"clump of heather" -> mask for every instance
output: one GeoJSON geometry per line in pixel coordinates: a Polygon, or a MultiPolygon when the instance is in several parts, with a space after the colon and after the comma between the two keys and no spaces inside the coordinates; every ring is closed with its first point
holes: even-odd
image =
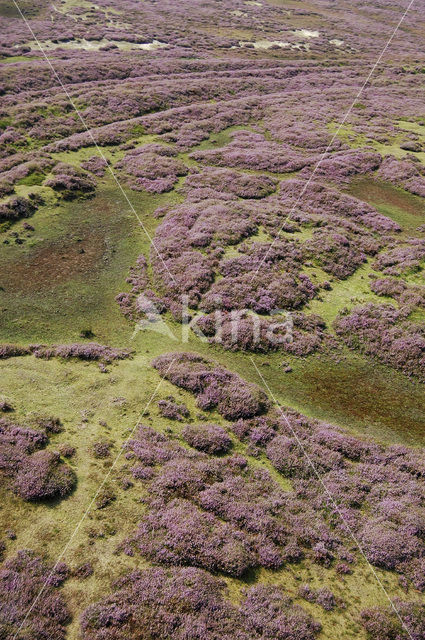
{"type": "Polygon", "coordinates": [[[49,346],[41,344],[33,344],[26,347],[10,344],[0,344],[0,359],[3,359],[31,354],[38,358],[49,359],[53,357],[57,357],[66,359],[73,358],[84,360],[102,361],[108,363],[116,360],[120,360],[130,358],[132,353],[129,349],[120,349],[98,344],[94,342],[88,343],[75,343],[66,345],[62,344],[49,346]]]}
{"type": "MultiPolygon", "coordinates": [[[[141,317],[149,319],[149,300],[155,305],[158,314],[168,308],[177,320],[182,321],[181,294],[187,295],[189,308],[198,308],[207,313],[251,310],[261,314],[273,314],[278,310],[299,310],[320,292],[304,270],[304,266],[318,266],[339,279],[350,277],[371,256],[375,255],[386,243],[373,231],[397,232],[401,228],[390,219],[380,215],[368,204],[317,182],[308,183],[298,179],[283,180],[278,194],[266,195],[259,204],[253,191],[240,200],[241,174],[231,170],[206,167],[190,174],[182,190],[188,198],[184,204],[161,210],[162,221],[155,234],[155,251],[151,252],[153,271],[152,284],[162,296],[147,290],[148,281],[129,294],[120,294],[119,302],[125,314],[133,320],[141,317]],[[300,243],[295,234],[301,230],[299,225],[306,225],[313,230],[312,236],[300,243]],[[250,240],[262,227],[275,241],[250,240]],[[284,230],[294,234],[294,238],[277,238],[282,226],[284,230]],[[236,245],[237,249],[230,258],[226,254],[226,247],[236,245]],[[217,182],[221,179],[224,185],[219,195],[217,182]],[[298,202],[300,191],[303,195],[302,207],[298,202]],[[137,306],[138,296],[141,292],[142,305],[137,306]]],[[[239,319],[239,336],[235,341],[232,322],[225,316],[220,341],[225,349],[267,352],[277,348],[278,340],[268,339],[276,324],[268,318],[258,319],[258,338],[253,339],[249,316],[239,319]]],[[[297,334],[293,348],[283,344],[283,348],[305,356],[319,349],[325,336],[311,327],[297,334]]],[[[211,329],[212,317],[203,317],[196,320],[198,329],[203,331],[211,342],[218,341],[211,329]]],[[[246,182],[262,177],[248,174],[246,182]]]]}
{"type": "Polygon", "coordinates": [[[24,463],[17,472],[13,487],[16,493],[24,499],[30,501],[45,500],[55,498],[62,498],[68,495],[76,485],[76,478],[75,474],[69,466],[61,462],[59,453],[47,451],[38,451],[26,457],[24,463]]]}
{"type": "Polygon", "coordinates": [[[38,449],[40,449],[47,444],[47,437],[42,433],[23,428],[8,422],[4,419],[0,421],[0,447],[1,445],[0,467],[2,474],[6,479],[7,484],[10,484],[17,475],[19,468],[23,467],[28,456],[38,449]]]}
{"type": "Polygon", "coordinates": [[[331,346],[332,341],[325,331],[326,326],[323,320],[318,316],[308,316],[300,312],[294,313],[287,317],[283,315],[277,315],[272,319],[255,316],[247,312],[235,313],[215,311],[199,318],[191,325],[196,334],[201,331],[210,343],[220,344],[224,349],[234,351],[238,350],[245,351],[266,353],[272,351],[280,350],[300,356],[306,356],[320,349],[326,345],[331,346]]]}
{"type": "Polygon", "coordinates": [[[0,399],[0,412],[6,413],[14,411],[14,408],[12,404],[6,400],[2,399],[1,401],[0,399]]]}
{"type": "Polygon", "coordinates": [[[172,439],[161,436],[162,448],[158,451],[159,440],[156,433],[142,428],[130,445],[126,458],[135,461],[132,471],[134,477],[147,485],[149,496],[149,511],[134,536],[124,543],[126,553],[142,553],[159,562],[187,564],[194,564],[233,575],[240,575],[250,567],[263,566],[270,568],[279,568],[285,562],[276,542],[284,532],[272,515],[272,502],[277,506],[283,496],[268,474],[256,474],[248,468],[246,458],[235,455],[230,458],[214,458],[210,460],[205,454],[178,447],[172,439]],[[203,533],[195,543],[192,532],[198,529],[203,533]],[[165,546],[169,551],[164,554],[165,546]]]}
{"type": "Polygon", "coordinates": [[[58,450],[61,456],[65,458],[71,458],[75,456],[76,450],[72,445],[67,444],[63,444],[58,447],[58,450]]]}
{"type": "Polygon", "coordinates": [[[200,424],[196,425],[186,425],[182,432],[183,439],[191,446],[198,450],[211,455],[220,455],[228,452],[232,445],[232,441],[224,429],[218,425],[212,424],[200,424]]]}
{"type": "Polygon", "coordinates": [[[393,608],[375,608],[362,611],[360,621],[367,634],[368,638],[376,640],[420,640],[424,637],[425,631],[425,606],[419,602],[406,602],[396,599],[394,603],[394,607],[399,615],[396,614],[393,608]]]}
{"type": "Polygon", "coordinates": [[[375,520],[372,519],[367,522],[360,532],[360,541],[370,562],[375,566],[389,570],[393,570],[401,566],[403,562],[407,562],[423,553],[423,545],[417,537],[408,535],[408,525],[404,526],[398,526],[394,523],[390,521],[385,522],[382,517],[375,520]]]}
{"type": "Polygon", "coordinates": [[[20,356],[27,355],[31,351],[26,347],[22,347],[17,345],[9,344],[0,344],[0,359],[5,359],[20,356]]]}
{"type": "Polygon", "coordinates": [[[61,433],[63,430],[63,426],[60,418],[52,416],[47,417],[41,416],[37,416],[33,419],[38,428],[44,429],[47,434],[52,434],[61,433]]]}
{"type": "Polygon", "coordinates": [[[254,233],[257,227],[248,208],[217,200],[209,200],[177,206],[167,214],[156,231],[155,242],[160,258],[155,250],[151,255],[157,287],[172,300],[181,301],[181,294],[188,294],[190,306],[197,306],[203,293],[208,290],[214,279],[214,270],[218,265],[211,251],[205,252],[206,248],[213,244],[235,244],[254,233]]]}
{"type": "Polygon", "coordinates": [[[70,467],[61,461],[59,453],[55,453],[44,449],[49,441],[46,433],[20,426],[2,419],[0,423],[0,470],[13,490],[22,498],[29,501],[44,500],[54,498],[63,498],[71,492],[76,483],[76,476],[70,467]]]}
{"type": "Polygon", "coordinates": [[[302,312],[297,312],[290,315],[291,325],[287,339],[282,341],[282,348],[289,353],[299,356],[307,356],[326,347],[331,348],[335,346],[333,338],[326,332],[326,323],[321,317],[315,314],[308,315],[302,312]]]}
{"type": "Polygon", "coordinates": [[[172,566],[179,565],[196,566],[214,572],[221,572],[238,578],[249,569],[257,564],[255,553],[251,547],[249,538],[241,531],[228,523],[223,523],[215,516],[199,509],[190,501],[175,499],[159,510],[152,509],[149,514],[143,517],[138,527],[135,542],[138,551],[151,560],[172,566]]]}
{"type": "Polygon", "coordinates": [[[398,298],[403,294],[407,286],[403,280],[392,278],[386,277],[388,278],[376,278],[370,283],[370,287],[373,292],[378,296],[398,298]]]}
{"type": "Polygon", "coordinates": [[[0,222],[9,221],[15,221],[22,218],[28,218],[36,211],[37,207],[34,201],[20,196],[8,200],[6,203],[0,204],[0,222]]]}
{"type": "Polygon", "coordinates": [[[398,159],[393,156],[387,156],[383,161],[378,172],[379,177],[405,189],[414,194],[425,198],[425,181],[423,165],[408,158],[398,159]]]}
{"type": "Polygon", "coordinates": [[[189,411],[184,403],[180,404],[176,403],[173,398],[159,400],[158,405],[159,411],[162,417],[174,420],[182,421],[189,416],[189,411]]]}
{"type": "Polygon", "coordinates": [[[163,463],[176,456],[180,455],[185,451],[182,447],[173,442],[163,434],[157,432],[150,427],[142,425],[139,425],[136,439],[132,440],[127,444],[133,453],[128,453],[126,457],[131,460],[135,456],[147,467],[152,466],[158,463],[163,463]]]}
{"type": "Polygon", "coordinates": [[[70,615],[63,596],[58,588],[67,576],[66,565],[60,564],[50,576],[52,568],[33,552],[26,550],[20,550],[16,556],[6,561],[0,568],[0,634],[6,639],[15,637],[40,638],[54,638],[58,640],[65,640],[66,634],[66,626],[70,619],[70,615]],[[36,606],[30,610],[36,596],[44,586],[43,593],[36,606]]]}
{"type": "Polygon", "coordinates": [[[111,486],[105,485],[107,486],[103,486],[96,497],[95,502],[96,508],[100,510],[105,508],[109,505],[116,500],[116,495],[111,486]]]}
{"type": "Polygon", "coordinates": [[[313,640],[321,629],[321,625],[310,616],[300,607],[292,604],[290,598],[286,597],[278,587],[262,585],[258,585],[250,588],[247,592],[245,598],[241,604],[241,609],[248,630],[261,638],[297,640],[313,640]]]}
{"type": "Polygon", "coordinates": [[[161,193],[169,191],[173,188],[179,177],[187,174],[188,170],[182,161],[176,158],[177,151],[171,147],[160,144],[154,144],[152,143],[130,150],[116,166],[122,170],[127,177],[129,186],[135,190],[145,190],[151,193],[161,193]]]}
{"type": "Polygon", "coordinates": [[[91,446],[90,450],[93,456],[98,459],[103,459],[109,457],[112,444],[110,441],[104,440],[94,442],[91,446]]]}
{"type": "Polygon", "coordinates": [[[405,314],[391,305],[375,305],[371,303],[364,306],[356,307],[350,312],[340,314],[334,324],[336,333],[349,347],[378,358],[391,366],[424,381],[425,361],[425,323],[416,323],[405,319],[405,314]]]}
{"type": "Polygon", "coordinates": [[[242,173],[228,169],[217,169],[208,167],[198,173],[194,173],[188,176],[182,190],[186,194],[190,195],[192,191],[211,189],[219,198],[219,194],[228,192],[241,198],[256,199],[264,198],[274,192],[276,188],[276,180],[265,175],[255,175],[242,173]]]}
{"type": "Polygon", "coordinates": [[[268,141],[260,134],[247,131],[237,131],[232,134],[233,141],[221,149],[193,152],[190,157],[200,162],[211,165],[247,169],[266,170],[276,173],[283,173],[296,171],[316,161],[316,156],[309,156],[294,150],[290,146],[268,141]]]}
{"type": "Polygon", "coordinates": [[[307,241],[305,245],[307,252],[323,270],[335,276],[340,279],[346,278],[354,273],[360,265],[366,261],[366,254],[355,238],[350,240],[349,236],[338,233],[330,233],[327,231],[318,230],[314,232],[312,239],[307,241]]]}
{"type": "Polygon", "coordinates": [[[400,307],[404,311],[412,310],[417,306],[425,307],[425,287],[418,285],[409,285],[404,280],[388,277],[386,278],[376,278],[370,283],[370,287],[373,292],[379,296],[394,298],[399,303],[400,307]]]}
{"type": "Polygon", "coordinates": [[[147,260],[142,254],[137,258],[135,266],[130,268],[129,275],[125,281],[131,285],[131,291],[119,293],[116,298],[122,312],[127,318],[133,321],[137,321],[141,318],[148,320],[156,319],[157,314],[165,310],[165,306],[162,301],[158,299],[152,291],[148,290],[149,277],[147,271],[147,260]]]}
{"type": "Polygon", "coordinates": [[[411,239],[403,246],[397,246],[385,252],[380,253],[373,265],[376,270],[382,271],[385,275],[394,276],[398,276],[404,274],[414,273],[421,270],[422,264],[425,259],[425,241],[420,239],[411,239]]]}
{"type": "Polygon", "coordinates": [[[342,225],[347,228],[356,229],[357,236],[363,226],[378,231],[401,231],[399,225],[389,218],[381,215],[369,204],[350,195],[342,193],[335,188],[314,180],[307,184],[306,181],[295,178],[281,182],[279,197],[287,212],[291,211],[291,218],[296,219],[301,217],[301,221],[307,215],[309,220],[314,221],[318,219],[323,223],[342,225]],[[353,224],[361,226],[353,227],[353,224]],[[302,191],[302,198],[299,197],[302,191]]]}
{"type": "Polygon", "coordinates": [[[195,640],[259,640],[263,639],[286,640],[314,640],[322,626],[300,607],[294,605],[278,587],[255,586],[245,592],[238,608],[226,596],[225,583],[200,569],[176,567],[168,570],[157,568],[128,574],[115,584],[115,592],[98,603],[87,608],[82,617],[81,625],[84,640],[99,640],[106,637],[116,640],[121,640],[137,633],[142,637],[151,633],[154,628],[158,640],[172,635],[179,640],[189,637],[195,640]]]}
{"type": "Polygon", "coordinates": [[[414,587],[414,588],[423,593],[425,592],[425,558],[423,556],[419,558],[415,558],[410,562],[409,566],[406,570],[406,572],[414,587]]]}
{"type": "Polygon", "coordinates": [[[84,360],[104,361],[108,363],[117,360],[125,359],[131,357],[131,351],[127,349],[122,349],[101,345],[94,342],[88,343],[75,343],[67,345],[54,345],[50,346],[40,345],[30,345],[30,351],[38,358],[49,359],[53,357],[57,357],[66,359],[73,358],[84,360]]]}
{"type": "Polygon", "coordinates": [[[235,351],[269,352],[280,347],[285,338],[286,330],[284,325],[280,326],[277,321],[272,322],[266,319],[255,317],[246,312],[234,316],[229,313],[225,313],[213,311],[212,313],[199,317],[192,327],[197,334],[200,330],[210,343],[219,343],[224,349],[235,351]]]}
{"type": "Polygon", "coordinates": [[[106,161],[102,157],[98,156],[91,156],[89,159],[81,163],[81,167],[85,170],[90,172],[94,174],[99,177],[103,176],[108,165],[106,161]]]}
{"type": "Polygon", "coordinates": [[[314,590],[308,584],[303,585],[299,588],[298,595],[302,598],[312,603],[315,603],[321,606],[324,610],[329,611],[333,610],[336,606],[336,600],[333,594],[329,589],[325,587],[318,590],[314,590]]]}
{"type": "Polygon", "coordinates": [[[154,360],[153,365],[162,376],[177,386],[196,393],[198,406],[205,410],[215,409],[227,419],[236,419],[240,417],[250,417],[264,411],[268,403],[265,393],[255,385],[245,382],[238,376],[193,353],[179,353],[160,356],[154,360]]]}
{"type": "Polygon", "coordinates": [[[175,567],[170,569],[154,568],[141,572],[134,572],[126,575],[115,584],[115,592],[95,604],[89,606],[82,615],[81,626],[84,640],[99,640],[106,637],[116,640],[123,640],[136,634],[142,637],[151,635],[153,628],[158,639],[172,636],[178,640],[189,637],[195,640],[220,638],[224,640],[248,640],[248,636],[243,628],[241,615],[225,596],[225,586],[224,582],[199,569],[175,567]]]}
{"type": "MultiPolygon", "coordinates": [[[[320,176],[334,182],[348,182],[353,176],[361,174],[367,174],[372,172],[379,168],[382,159],[379,153],[366,149],[352,149],[340,151],[322,159],[316,170],[315,176],[320,176]]],[[[308,169],[304,169],[299,175],[305,174],[307,178],[312,171],[308,169]]]]}
{"type": "MultiPolygon", "coordinates": [[[[268,313],[273,310],[284,309],[288,310],[301,308],[307,301],[314,297],[317,290],[307,275],[303,274],[280,273],[274,268],[265,268],[257,273],[244,272],[236,275],[227,275],[222,279],[214,283],[202,299],[201,308],[207,312],[219,307],[226,311],[234,309],[250,309],[258,313],[268,313]]],[[[224,272],[229,269],[231,265],[225,264],[222,270],[224,272]]],[[[237,268],[236,259],[231,267],[237,268]]]]}
{"type": "MultiPolygon", "coordinates": [[[[192,547],[175,546],[174,526],[183,500],[187,510],[196,505],[193,515],[203,527],[203,510],[233,526],[231,531],[243,534],[251,567],[279,568],[286,562],[298,562],[304,555],[325,568],[335,567],[340,574],[350,573],[357,558],[344,546],[351,531],[360,539],[370,563],[383,569],[396,571],[418,589],[425,588],[421,575],[421,560],[425,552],[422,536],[421,514],[425,504],[420,478],[425,471],[425,464],[420,453],[403,447],[386,447],[348,435],[338,428],[306,418],[292,411],[285,411],[285,418],[275,409],[247,418],[230,417],[230,428],[254,456],[265,455],[280,474],[290,479],[293,490],[282,492],[267,472],[252,468],[246,458],[238,455],[216,458],[204,449],[198,452],[181,448],[176,441],[142,427],[130,445],[126,457],[134,461],[133,476],[147,485],[149,497],[148,528],[141,531],[125,549],[131,553],[138,549],[160,563],[158,552],[165,545],[185,563],[196,562],[197,566],[211,568],[200,552],[191,557],[192,547]],[[317,482],[316,471],[320,474],[324,484],[338,505],[338,510],[317,482]],[[171,502],[173,518],[168,516],[171,502]]],[[[178,365],[168,379],[196,394],[202,391],[202,375],[206,362],[198,356],[185,354],[182,362],[176,354],[161,357],[158,368],[164,375],[175,358],[178,365]]],[[[220,540],[222,555],[211,557],[216,570],[230,572],[224,556],[223,540],[212,521],[205,531],[212,535],[209,541],[220,540]]],[[[318,603],[326,609],[334,605],[330,594],[322,592],[318,603]]],[[[231,378],[221,382],[231,386],[231,378]]]]}
{"type": "Polygon", "coordinates": [[[95,182],[85,173],[71,165],[64,163],[58,163],[52,170],[52,177],[45,181],[45,185],[59,192],[65,200],[70,200],[80,196],[93,194],[95,190],[95,182]]]}
{"type": "Polygon", "coordinates": [[[89,578],[94,572],[92,564],[89,562],[87,562],[75,568],[72,575],[79,579],[83,580],[89,578]]]}

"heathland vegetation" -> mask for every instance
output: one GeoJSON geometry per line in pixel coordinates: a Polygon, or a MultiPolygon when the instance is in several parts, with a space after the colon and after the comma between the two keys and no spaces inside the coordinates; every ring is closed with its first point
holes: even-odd
{"type": "Polygon", "coordinates": [[[425,636],[425,408],[425,116],[423,104],[423,2],[373,2],[273,0],[142,0],[34,0],[0,1],[0,509],[0,640],[335,640],[422,640],[425,636]]]}

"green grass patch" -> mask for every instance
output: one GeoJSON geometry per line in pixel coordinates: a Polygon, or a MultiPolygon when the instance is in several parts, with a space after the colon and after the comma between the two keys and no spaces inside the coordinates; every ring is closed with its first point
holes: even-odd
{"type": "Polygon", "coordinates": [[[307,307],[308,311],[310,311],[321,316],[326,322],[329,328],[332,329],[332,324],[341,309],[345,307],[351,308],[351,307],[369,302],[381,303],[383,300],[373,293],[370,289],[370,280],[369,276],[373,271],[370,266],[370,261],[361,267],[351,276],[344,280],[340,280],[333,278],[317,267],[310,269],[309,275],[316,274],[316,282],[324,281],[323,279],[331,281],[332,289],[328,291],[324,290],[320,291],[320,296],[310,301],[307,307]]]}
{"type": "Polygon", "coordinates": [[[405,232],[412,232],[420,225],[425,223],[425,205],[423,199],[393,185],[380,180],[368,178],[362,178],[352,182],[349,188],[349,192],[356,197],[367,202],[376,208],[378,212],[390,218],[399,224],[405,232]]]}
{"type": "MultiPolygon", "coordinates": [[[[129,288],[125,281],[129,268],[141,252],[148,255],[150,242],[128,205],[109,179],[99,186],[95,198],[48,205],[40,208],[30,220],[35,229],[30,240],[21,245],[0,245],[0,303],[1,315],[0,342],[64,342],[77,340],[82,330],[91,329],[97,341],[118,344],[128,341],[132,330],[120,312],[114,297],[120,292],[129,288]]],[[[151,215],[154,209],[178,198],[174,193],[155,196],[130,191],[129,197],[151,237],[158,222],[151,215]]]]}
{"type": "Polygon", "coordinates": [[[129,134],[132,136],[136,136],[136,137],[140,136],[144,134],[145,130],[144,126],[140,124],[136,124],[129,130],[129,134]]]}
{"type": "MultiPolygon", "coordinates": [[[[3,58],[0,59],[0,64],[9,64],[19,62],[24,62],[33,60],[37,59],[37,56],[33,56],[22,55],[18,56],[11,56],[3,58]]],[[[0,15],[2,15],[1,12],[0,15]]]]}
{"type": "Polygon", "coordinates": [[[425,124],[422,122],[410,121],[404,120],[400,120],[396,123],[402,130],[416,133],[425,137],[425,124]]]}
{"type": "Polygon", "coordinates": [[[29,186],[40,185],[43,183],[45,176],[42,172],[35,171],[20,179],[16,184],[29,186]]]}

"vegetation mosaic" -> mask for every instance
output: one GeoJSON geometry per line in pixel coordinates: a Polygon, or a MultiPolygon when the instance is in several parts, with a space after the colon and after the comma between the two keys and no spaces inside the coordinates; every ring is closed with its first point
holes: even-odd
{"type": "Polygon", "coordinates": [[[425,279],[425,223],[424,0],[365,1],[329,0],[95,0],[0,0],[0,640],[423,640],[425,636],[425,279]]]}

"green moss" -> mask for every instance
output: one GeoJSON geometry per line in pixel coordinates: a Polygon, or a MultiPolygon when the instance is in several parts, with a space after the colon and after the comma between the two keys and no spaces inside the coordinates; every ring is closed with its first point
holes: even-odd
{"type": "Polygon", "coordinates": [[[11,56],[4,58],[0,59],[0,64],[10,64],[18,62],[23,62],[30,61],[38,58],[36,57],[38,56],[32,56],[22,55],[20,56],[11,56]]]}
{"type": "Polygon", "coordinates": [[[354,130],[352,125],[347,123],[342,124],[336,121],[332,121],[327,124],[329,131],[333,134],[337,134],[340,139],[347,144],[353,147],[362,147],[366,145],[366,136],[360,135],[354,130]]]}
{"type": "Polygon", "coordinates": [[[192,148],[191,151],[201,151],[211,149],[219,148],[224,146],[228,144],[232,141],[232,133],[236,131],[243,130],[249,130],[252,128],[248,125],[237,125],[226,128],[217,133],[212,133],[208,138],[192,148]]]}
{"type": "Polygon", "coordinates": [[[350,308],[356,305],[363,304],[369,302],[382,302],[382,299],[375,295],[370,289],[370,280],[369,276],[373,271],[370,265],[371,260],[361,267],[351,276],[343,280],[338,280],[331,277],[317,267],[306,271],[310,276],[312,272],[316,274],[316,282],[322,282],[325,280],[331,280],[332,289],[328,291],[324,290],[320,291],[320,297],[313,299],[308,306],[308,310],[321,316],[331,328],[333,322],[342,308],[346,307],[350,308]]]}
{"type": "Polygon", "coordinates": [[[136,124],[138,125],[134,125],[129,131],[129,134],[132,136],[140,136],[144,134],[145,130],[144,126],[140,124],[136,124]]]}
{"type": "Polygon", "coordinates": [[[0,128],[4,129],[12,125],[13,121],[11,117],[4,117],[0,119],[0,128]]]}
{"type": "Polygon", "coordinates": [[[425,137],[425,125],[423,122],[415,121],[399,120],[396,124],[403,130],[416,133],[420,135],[425,137]]]}
{"type": "Polygon", "coordinates": [[[35,171],[30,174],[20,179],[17,183],[17,184],[30,186],[37,185],[41,185],[44,180],[45,176],[42,172],[35,171]]]}

